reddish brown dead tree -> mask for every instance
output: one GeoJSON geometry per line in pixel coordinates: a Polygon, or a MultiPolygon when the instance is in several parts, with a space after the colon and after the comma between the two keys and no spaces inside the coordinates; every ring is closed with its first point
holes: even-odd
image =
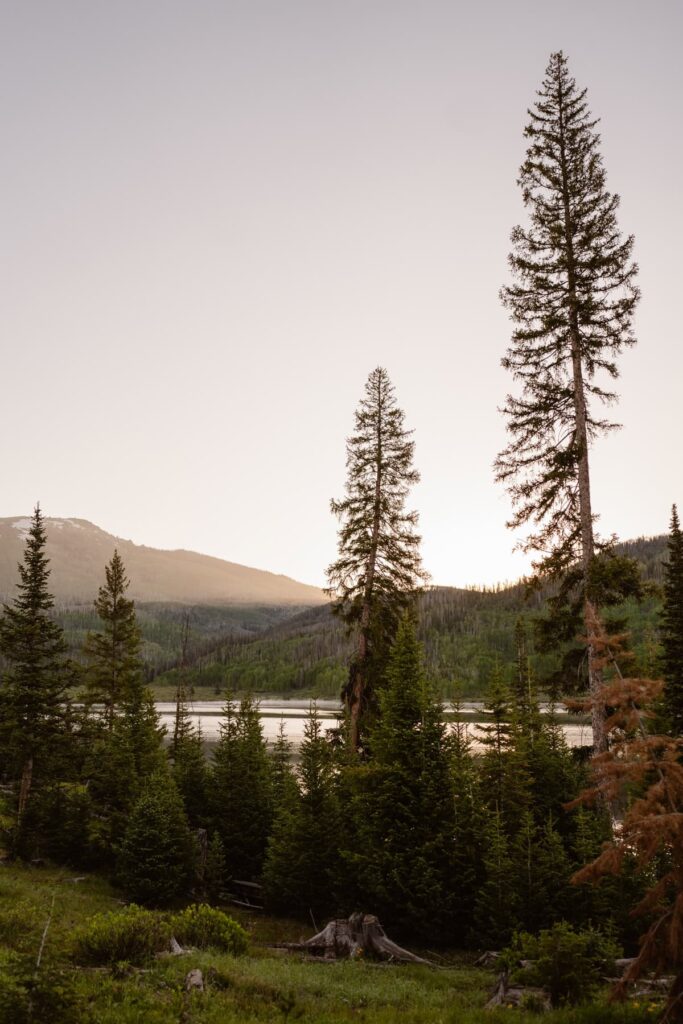
{"type": "Polygon", "coordinates": [[[662,691],[661,681],[623,676],[618,664],[623,636],[609,636],[592,605],[587,616],[590,643],[606,679],[597,698],[607,711],[605,726],[610,748],[592,759],[594,783],[570,806],[603,799],[613,810],[615,819],[612,839],[606,843],[597,859],[572,876],[575,883],[595,882],[605,875],[621,873],[627,855],[644,867],[656,863],[662,866],[658,876],[632,914],[647,917],[651,922],[641,938],[639,953],[612,992],[615,999],[624,998],[629,987],[649,970],[657,976],[674,975],[662,1020],[670,1024],[683,1023],[683,738],[648,733],[647,722],[655,718],[651,709],[662,691]]]}

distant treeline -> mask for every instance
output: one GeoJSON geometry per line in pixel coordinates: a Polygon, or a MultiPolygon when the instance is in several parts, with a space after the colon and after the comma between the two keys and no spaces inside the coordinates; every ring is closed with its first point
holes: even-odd
{"type": "MultiPolygon", "coordinates": [[[[233,629],[228,637],[202,632],[198,613],[195,629],[196,645],[183,674],[190,685],[218,694],[226,690],[278,693],[299,692],[316,696],[337,696],[345,680],[352,646],[342,623],[333,616],[329,607],[324,606],[288,616],[283,608],[278,620],[259,632],[233,629]]],[[[482,697],[496,665],[513,665],[516,654],[515,627],[520,618],[529,622],[543,613],[549,593],[529,590],[522,584],[485,589],[432,588],[422,595],[418,609],[418,636],[424,646],[427,672],[442,697],[482,697]]],[[[657,620],[660,606],[659,587],[666,547],[666,536],[633,540],[616,546],[615,551],[638,560],[644,580],[650,584],[650,595],[643,602],[628,601],[615,610],[631,632],[631,644],[638,664],[645,671],[651,671],[658,652],[657,620]]],[[[532,671],[541,683],[557,671],[562,651],[543,653],[535,649],[532,629],[530,651],[532,671]]],[[[159,671],[155,682],[175,685],[180,671],[175,661],[168,671],[159,671]]],[[[144,605],[139,618],[146,638],[144,616],[150,607],[144,605]]]]}

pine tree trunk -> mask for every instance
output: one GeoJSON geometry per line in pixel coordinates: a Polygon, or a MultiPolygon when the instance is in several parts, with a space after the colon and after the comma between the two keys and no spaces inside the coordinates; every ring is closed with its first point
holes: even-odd
{"type": "Polygon", "coordinates": [[[378,399],[377,438],[375,482],[375,494],[371,542],[370,549],[366,565],[366,579],[358,638],[357,664],[354,671],[354,678],[350,696],[350,744],[353,752],[358,753],[360,738],[360,723],[366,687],[365,671],[368,654],[368,638],[371,616],[373,590],[381,520],[382,456],[382,400],[380,395],[378,399]]]}
{"type": "MultiPolygon", "coordinates": [[[[561,165],[569,308],[569,318],[575,418],[575,443],[579,453],[578,466],[578,485],[582,570],[584,589],[584,622],[588,636],[589,595],[587,591],[590,569],[594,554],[593,519],[591,501],[588,444],[587,415],[583,377],[581,345],[576,288],[576,261],[574,251],[564,131],[562,82],[559,82],[560,138],[561,165]]],[[[600,699],[602,681],[600,673],[595,664],[595,658],[592,646],[589,641],[587,651],[589,692],[593,703],[592,710],[593,748],[595,754],[603,753],[607,748],[607,740],[604,726],[605,711],[600,699]]]]}
{"type": "Polygon", "coordinates": [[[20,823],[28,803],[32,783],[33,771],[33,757],[31,754],[25,762],[23,767],[19,793],[18,808],[18,821],[20,823]]]}

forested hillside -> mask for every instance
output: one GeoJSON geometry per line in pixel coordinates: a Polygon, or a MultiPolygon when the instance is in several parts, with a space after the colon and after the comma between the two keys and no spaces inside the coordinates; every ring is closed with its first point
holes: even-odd
{"type": "MultiPolygon", "coordinates": [[[[268,693],[300,693],[324,696],[337,696],[346,678],[352,645],[341,622],[334,617],[329,607],[324,606],[279,619],[256,636],[234,630],[229,637],[217,640],[201,626],[203,646],[190,661],[190,670],[183,673],[193,685],[217,696],[226,688],[268,693]]],[[[427,669],[443,697],[482,697],[496,663],[508,672],[516,657],[515,626],[520,617],[529,621],[542,614],[546,605],[547,592],[528,593],[523,584],[482,590],[434,587],[421,596],[418,609],[419,636],[425,648],[427,669]]],[[[651,592],[642,602],[628,601],[617,612],[625,617],[632,634],[632,646],[643,668],[651,666],[657,650],[658,586],[661,580],[666,536],[636,539],[617,545],[616,552],[636,559],[651,592]]],[[[559,664],[559,653],[542,654],[534,648],[532,631],[531,664],[539,680],[548,676],[559,664]]],[[[163,673],[157,681],[176,682],[177,670],[163,673]]]]}

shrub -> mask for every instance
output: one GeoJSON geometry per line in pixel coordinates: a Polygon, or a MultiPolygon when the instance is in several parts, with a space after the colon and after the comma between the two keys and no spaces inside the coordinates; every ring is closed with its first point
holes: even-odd
{"type": "Polygon", "coordinates": [[[168,946],[171,936],[171,927],[169,921],[161,915],[132,904],[120,910],[96,915],[74,935],[74,957],[78,963],[86,965],[112,965],[122,961],[139,966],[168,946]]]}
{"type": "Polygon", "coordinates": [[[622,954],[615,941],[595,929],[574,930],[567,922],[558,922],[550,929],[541,931],[537,937],[522,932],[516,934],[511,945],[502,954],[503,961],[510,971],[512,983],[544,987],[549,994],[552,1005],[575,1004],[588,1000],[600,986],[602,977],[615,974],[614,960],[622,954]],[[532,962],[526,967],[517,967],[522,960],[532,962]]]}
{"type": "Polygon", "coordinates": [[[193,904],[172,917],[172,925],[173,933],[180,943],[202,948],[213,947],[226,951],[236,956],[245,952],[247,948],[247,934],[241,926],[224,912],[205,904],[193,904]]]}
{"type": "Polygon", "coordinates": [[[24,959],[15,953],[0,950],[0,1024],[37,1024],[40,1020],[54,1024],[77,1024],[85,1020],[83,1005],[75,993],[71,979],[59,971],[42,969],[37,976],[33,964],[27,964],[24,959]]]}
{"type": "Polygon", "coordinates": [[[19,951],[27,951],[30,947],[32,941],[38,933],[39,929],[40,918],[36,907],[27,901],[22,900],[7,908],[0,910],[0,945],[19,951]]]}

